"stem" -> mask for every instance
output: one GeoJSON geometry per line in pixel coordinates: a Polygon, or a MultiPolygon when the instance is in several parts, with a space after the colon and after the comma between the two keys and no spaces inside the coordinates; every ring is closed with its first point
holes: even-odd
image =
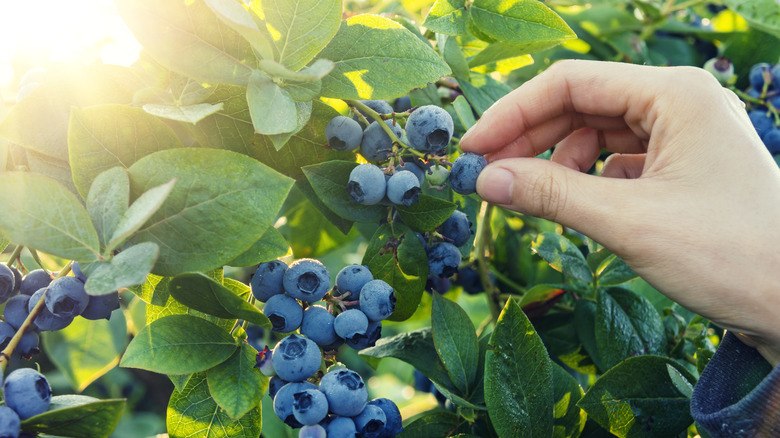
{"type": "Polygon", "coordinates": [[[501,311],[500,295],[500,291],[490,279],[490,271],[487,259],[490,255],[489,249],[492,245],[492,234],[490,224],[494,207],[493,205],[484,202],[481,209],[478,221],[477,240],[475,243],[477,248],[477,264],[478,270],[483,287],[487,294],[489,307],[494,321],[497,321],[501,311]]]}
{"type": "Polygon", "coordinates": [[[740,90],[735,88],[736,87],[729,87],[733,92],[739,96],[742,100],[759,105],[764,105],[764,101],[760,99],[757,99],[752,97],[740,90]]]}
{"type": "MultiPolygon", "coordinates": [[[[32,326],[34,321],[40,313],[45,305],[46,292],[48,291],[48,286],[42,297],[31,311],[28,316],[12,338],[7,346],[0,354],[0,372],[4,372],[9,362],[10,358],[25,332],[32,326]]],[[[69,262],[58,274],[55,279],[63,277],[70,273],[72,262],[69,262]]]]}
{"type": "Polygon", "coordinates": [[[403,148],[407,152],[424,159],[427,154],[417,151],[401,141],[384,121],[383,117],[378,113],[366,105],[361,102],[353,100],[346,100],[345,103],[358,109],[369,116],[376,121],[377,121],[380,126],[387,134],[393,143],[403,148]]]}
{"type": "Polygon", "coordinates": [[[15,248],[6,264],[9,268],[10,267],[12,266],[14,262],[19,256],[24,247],[23,245],[17,245],[15,248]]]}
{"type": "Polygon", "coordinates": [[[39,255],[36,250],[32,249],[28,249],[28,250],[31,254],[31,255],[34,260],[38,265],[45,272],[50,275],[52,273],[47,269],[46,269],[41,260],[39,255]]]}

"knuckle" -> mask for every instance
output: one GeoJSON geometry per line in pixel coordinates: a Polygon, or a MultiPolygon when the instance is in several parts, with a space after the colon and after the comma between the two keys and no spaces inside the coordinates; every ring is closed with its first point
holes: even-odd
{"type": "Polygon", "coordinates": [[[533,181],[528,185],[530,203],[533,207],[535,215],[554,221],[556,220],[560,212],[565,206],[566,202],[565,196],[565,181],[555,177],[553,171],[546,171],[535,177],[533,181]]]}

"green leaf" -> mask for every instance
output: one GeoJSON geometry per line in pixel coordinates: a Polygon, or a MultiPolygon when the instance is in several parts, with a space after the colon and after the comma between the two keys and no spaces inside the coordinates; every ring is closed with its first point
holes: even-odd
{"type": "Polygon", "coordinates": [[[371,239],[363,257],[362,264],[367,265],[375,278],[383,280],[394,288],[397,300],[395,310],[388,320],[399,321],[407,319],[416,311],[427,280],[428,272],[427,256],[421,242],[410,228],[400,223],[389,223],[381,226],[371,239]]]}
{"type": "MultiPolygon", "coordinates": [[[[147,325],[164,317],[172,315],[189,315],[201,318],[214,324],[226,332],[230,332],[236,323],[236,319],[223,319],[191,309],[174,299],[168,299],[166,303],[162,306],[152,305],[145,306],[145,317],[147,325]]],[[[164,293],[169,294],[168,286],[171,279],[167,277],[159,283],[156,289],[163,289],[164,293]]]]}
{"type": "Polygon", "coordinates": [[[103,171],[118,166],[127,168],[143,157],[160,150],[183,147],[181,142],[171,128],[158,118],[146,113],[143,109],[119,105],[98,105],[82,109],[74,108],[71,115],[68,133],[68,144],[73,180],[82,196],[86,195],[95,177],[103,171]]]}
{"type": "Polygon", "coordinates": [[[554,402],[553,413],[553,432],[551,437],[556,438],[563,438],[578,437],[584,428],[587,417],[585,413],[577,404],[583,396],[583,390],[574,378],[558,364],[553,364],[553,398],[554,402]]]}
{"type": "Polygon", "coordinates": [[[469,10],[471,20],[478,30],[493,39],[506,42],[524,44],[546,41],[557,43],[576,36],[563,19],[541,2],[534,0],[474,0],[469,10]]]}
{"type": "Polygon", "coordinates": [[[461,395],[468,395],[475,386],[476,375],[478,364],[478,353],[479,349],[475,328],[468,315],[459,305],[434,293],[431,317],[432,333],[435,348],[450,377],[461,395]]]}
{"type": "Polygon", "coordinates": [[[493,348],[486,353],[485,370],[485,397],[491,421],[500,437],[550,437],[552,432],[554,395],[552,364],[544,345],[528,319],[517,304],[511,298],[500,315],[490,341],[493,348]]]}
{"type": "Polygon", "coordinates": [[[258,68],[273,78],[280,79],[284,82],[283,86],[290,82],[294,82],[299,84],[304,83],[318,83],[324,77],[333,69],[334,65],[332,61],[325,59],[318,59],[311,65],[299,71],[293,71],[278,62],[268,59],[263,59],[258,62],[258,68]]]}
{"type": "Polygon", "coordinates": [[[181,375],[170,374],[168,376],[171,381],[174,385],[175,389],[180,393],[186,386],[193,374],[179,374],[181,375]]]}
{"type": "Polygon", "coordinates": [[[61,257],[83,261],[91,261],[96,259],[99,254],[99,239],[87,212],[75,195],[60,184],[45,176],[20,172],[0,173],[0,210],[0,231],[9,241],[61,257]]]}
{"type": "Polygon", "coordinates": [[[116,0],[116,7],[124,21],[144,48],[155,60],[168,69],[206,82],[245,85],[256,63],[256,59],[251,46],[243,37],[220,19],[204,2],[198,1],[116,0]]]}
{"type": "Polygon", "coordinates": [[[607,368],[603,366],[598,350],[595,332],[597,303],[586,299],[579,299],[575,305],[574,318],[574,323],[577,335],[583,347],[599,371],[603,371],[607,368]]]}
{"type": "Polygon", "coordinates": [[[467,35],[467,17],[468,19],[466,4],[466,0],[437,0],[431,8],[428,13],[423,24],[427,28],[438,33],[455,36],[467,35]]]}
{"type": "Polygon", "coordinates": [[[436,34],[437,46],[440,53],[451,69],[454,77],[459,79],[468,80],[470,76],[468,63],[456,37],[442,34],[436,34]]]}
{"type": "Polygon", "coordinates": [[[142,83],[133,71],[127,68],[111,65],[93,65],[65,71],[49,78],[18,103],[11,108],[5,118],[0,123],[0,136],[24,147],[64,161],[68,161],[68,127],[72,107],[80,108],[93,105],[113,103],[120,104],[131,104],[135,90],[142,88],[142,83]]]}
{"type": "Polygon", "coordinates": [[[249,249],[231,261],[227,263],[228,266],[241,267],[248,267],[279,258],[286,255],[289,251],[289,244],[277,229],[273,227],[269,227],[259,240],[252,245],[249,249]]]}
{"type": "Polygon", "coordinates": [[[158,306],[165,306],[170,295],[168,285],[170,281],[170,277],[163,277],[152,274],[149,274],[145,282],[141,285],[128,288],[144,302],[158,306]]]}
{"type": "Polygon", "coordinates": [[[145,112],[154,116],[177,121],[194,124],[222,109],[222,104],[211,105],[213,104],[199,103],[201,104],[182,105],[146,104],[142,107],[145,112]]]}
{"type": "Polygon", "coordinates": [[[138,368],[165,374],[186,374],[203,371],[209,369],[230,357],[237,348],[235,340],[228,333],[212,323],[200,318],[188,315],[171,315],[160,318],[143,328],[128,346],[120,363],[121,367],[138,368]]]}
{"type": "Polygon", "coordinates": [[[593,281],[593,276],[588,266],[585,258],[577,247],[570,241],[564,237],[556,233],[540,233],[532,243],[531,249],[545,260],[555,269],[569,276],[581,281],[588,282],[593,281]]]}
{"type": "Polygon", "coordinates": [[[398,438],[426,438],[452,436],[449,434],[468,431],[468,426],[457,414],[444,411],[431,411],[423,413],[419,416],[412,419],[404,428],[403,432],[396,437],[398,438]]]}
{"type": "Polygon", "coordinates": [[[255,368],[257,351],[248,344],[243,343],[237,351],[227,360],[207,372],[207,379],[209,392],[220,407],[234,420],[240,418],[252,409],[258,406],[268,387],[268,378],[262,374],[259,369],[255,368]]]}
{"type": "Polygon", "coordinates": [[[91,221],[97,232],[102,248],[110,240],[122,217],[128,208],[129,202],[129,176],[125,168],[115,167],[100,173],[93,181],[86,198],[86,208],[91,221]]]}
{"type": "Polygon", "coordinates": [[[85,284],[86,291],[92,295],[101,295],[111,293],[121,288],[135,286],[143,284],[154,265],[160,251],[157,244],[150,242],[142,242],[126,249],[115,256],[108,262],[96,262],[85,284]]]}
{"type": "MultiPolygon", "coordinates": [[[[262,4],[268,28],[272,35],[278,54],[278,61],[291,70],[296,71],[307,65],[328,43],[334,36],[338,30],[341,22],[342,6],[342,0],[264,0],[262,4]]],[[[321,54],[319,57],[331,59],[321,54]]]]}
{"type": "Polygon", "coordinates": [[[457,81],[466,98],[480,116],[494,103],[502,97],[510,92],[511,88],[504,84],[493,79],[489,76],[485,75],[480,75],[472,71],[470,75],[471,81],[459,80],[457,81]]]}
{"type": "Polygon", "coordinates": [[[206,374],[200,373],[191,377],[182,391],[173,393],[169,401],[166,417],[167,430],[171,438],[178,438],[200,436],[212,438],[257,438],[260,433],[262,424],[261,407],[259,403],[237,421],[232,420],[225,410],[219,407],[210,394],[206,374]]]}
{"type": "Polygon", "coordinates": [[[751,26],[780,38],[780,5],[774,0],[725,0],[724,2],[729,8],[742,16],[751,26]]]}
{"type": "Polygon", "coordinates": [[[262,312],[227,288],[201,273],[186,273],[174,277],[169,285],[170,294],[179,302],[191,308],[207,314],[226,319],[242,319],[268,329],[272,328],[271,323],[262,312]]]}
{"type": "MultiPolygon", "coordinates": [[[[469,67],[473,68],[494,63],[508,59],[517,58],[530,53],[534,53],[549,48],[558,44],[559,42],[541,41],[522,44],[502,42],[495,42],[488,45],[469,60],[469,67]]],[[[533,63],[531,59],[528,63],[533,63]]]]}
{"type": "Polygon", "coordinates": [[[638,276],[622,259],[616,256],[612,256],[602,263],[596,273],[599,286],[609,286],[621,284],[637,278],[638,276]]]}
{"type": "Polygon", "coordinates": [[[297,127],[297,112],[295,103],[287,91],[283,89],[273,82],[270,77],[259,71],[254,71],[250,77],[247,92],[247,100],[251,118],[256,133],[270,135],[292,132],[297,127]]]}
{"type": "Polygon", "coordinates": [[[433,230],[449,218],[457,207],[454,203],[427,195],[421,194],[417,202],[408,207],[401,205],[396,206],[400,218],[405,224],[414,230],[420,232],[425,232],[433,230]]]}
{"type": "Polygon", "coordinates": [[[317,195],[328,208],[338,215],[347,220],[359,222],[378,222],[387,215],[387,208],[380,205],[365,205],[353,202],[346,188],[350,173],[358,163],[342,161],[329,161],[322,163],[303,167],[302,170],[317,195]]]}
{"type": "Polygon", "coordinates": [[[207,149],[191,149],[187,148],[156,152],[141,159],[130,168],[132,193],[137,195],[174,178],[178,181],[163,205],[133,237],[130,242],[152,241],[160,246],[160,256],[153,273],[170,276],[189,271],[200,271],[218,268],[244,252],[258,240],[275,219],[276,215],[292,185],[292,181],[253,159],[230,151],[207,149]],[[239,239],[224,239],[226,235],[242,237],[239,239]]]}
{"type": "Polygon", "coordinates": [[[126,346],[127,338],[127,323],[124,315],[121,311],[112,313],[111,320],[102,319],[93,321],[82,318],[76,318],[72,323],[62,330],[41,332],[41,336],[44,349],[49,357],[55,365],[67,378],[72,387],[78,392],[82,392],[90,384],[105,374],[119,363],[120,356],[126,346]]]}
{"type": "Polygon", "coordinates": [[[401,25],[389,19],[373,15],[356,15],[343,22],[337,34],[319,56],[334,61],[335,65],[334,70],[323,79],[322,96],[346,99],[388,99],[406,94],[410,89],[423,87],[429,82],[434,82],[443,76],[450,74],[450,69],[431,47],[424,43],[401,25]]]}
{"type": "Polygon", "coordinates": [[[255,50],[264,58],[273,58],[274,52],[268,34],[259,28],[257,23],[249,11],[241,3],[234,0],[204,0],[205,3],[220,20],[237,32],[250,43],[255,50]]]}
{"type": "MultiPolygon", "coordinates": [[[[316,257],[320,254],[324,254],[350,241],[356,237],[358,231],[352,232],[352,222],[340,218],[322,204],[317,195],[310,195],[317,200],[311,202],[308,194],[305,198],[294,198],[284,214],[287,220],[278,230],[288,241],[293,253],[298,257],[316,257]]],[[[303,187],[299,182],[295,186],[303,187]]]]}
{"type": "Polygon", "coordinates": [[[119,247],[134,233],[143,226],[152,215],[157,212],[174,187],[176,180],[174,179],[168,182],[152,188],[140,195],[124,212],[112,235],[110,242],[106,244],[105,253],[110,253],[119,247]]]}
{"type": "Polygon", "coordinates": [[[662,320],[659,314],[648,300],[628,290],[617,288],[610,288],[599,291],[595,322],[595,335],[599,355],[605,368],[609,369],[628,357],[651,354],[659,354],[663,352],[666,346],[665,334],[662,320]]]}
{"type": "Polygon", "coordinates": [[[289,132],[280,134],[267,136],[266,138],[270,139],[277,151],[287,144],[287,143],[293,136],[301,131],[306,125],[311,117],[313,108],[313,102],[309,101],[303,102],[298,101],[294,102],[295,108],[295,126],[293,130],[289,132]]]}
{"type": "Polygon", "coordinates": [[[309,202],[320,214],[326,220],[343,235],[347,235],[352,228],[354,222],[343,218],[339,216],[324,203],[318,196],[309,182],[304,177],[304,179],[296,181],[295,187],[302,193],[309,202]]]}
{"type": "Polygon", "coordinates": [[[469,129],[476,124],[476,121],[471,107],[466,98],[461,95],[455,99],[452,104],[457,115],[461,123],[465,129],[469,129]]]}
{"type": "Polygon", "coordinates": [[[81,438],[85,437],[106,438],[114,431],[124,410],[125,399],[113,399],[101,400],[91,397],[80,395],[53,396],[48,411],[22,421],[22,430],[29,433],[39,433],[50,434],[62,437],[68,437],[81,438]]]}
{"type": "Polygon", "coordinates": [[[695,382],[695,378],[682,366],[670,359],[658,356],[631,357],[608,371],[597,380],[578,404],[592,419],[618,437],[667,437],[676,436],[687,428],[693,421],[690,415],[689,399],[677,389],[670,377],[667,367],[672,367],[691,384],[695,382]]]}

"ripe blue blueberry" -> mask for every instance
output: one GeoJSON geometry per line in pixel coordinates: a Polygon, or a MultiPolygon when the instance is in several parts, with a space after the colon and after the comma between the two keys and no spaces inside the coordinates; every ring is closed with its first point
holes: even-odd
{"type": "Polygon", "coordinates": [[[281,420],[288,425],[294,428],[299,428],[303,425],[296,420],[293,412],[294,394],[300,392],[310,389],[316,389],[316,386],[307,382],[293,382],[285,385],[280,388],[273,398],[274,402],[273,403],[274,411],[281,420]]]}
{"type": "Polygon", "coordinates": [[[360,295],[360,291],[364,285],[373,279],[373,276],[368,267],[369,266],[355,264],[346,266],[339,271],[335,280],[339,295],[342,295],[350,291],[349,300],[358,300],[360,295]]]}
{"type": "Polygon", "coordinates": [[[402,164],[395,166],[396,172],[401,171],[409,171],[413,173],[417,178],[421,186],[425,179],[426,171],[417,164],[413,163],[406,158],[403,159],[405,160],[402,164]]]}
{"type": "Polygon", "coordinates": [[[293,413],[297,421],[304,425],[312,425],[317,424],[323,420],[327,415],[329,411],[327,397],[318,389],[310,389],[294,393],[293,413]]]}
{"type": "Polygon", "coordinates": [[[30,368],[21,368],[13,371],[7,376],[3,384],[3,389],[5,404],[16,412],[22,420],[26,419],[44,412],[48,409],[51,399],[51,390],[47,379],[41,374],[30,368]]]}
{"type": "Polygon", "coordinates": [[[354,421],[359,434],[363,437],[368,438],[380,438],[386,423],[386,416],[383,410],[378,405],[367,404],[361,413],[354,418],[354,421]]]}
{"type": "Polygon", "coordinates": [[[471,228],[472,224],[467,215],[463,212],[459,210],[455,210],[451,216],[443,223],[439,227],[439,232],[445,237],[452,240],[454,245],[460,247],[466,244],[469,240],[472,234],[471,228]]]}
{"type": "Polygon", "coordinates": [[[410,171],[405,170],[397,172],[391,176],[387,183],[387,195],[390,201],[395,204],[409,206],[413,203],[417,202],[421,191],[420,182],[416,175],[410,171]]]}
{"type": "Polygon", "coordinates": [[[21,284],[20,293],[28,295],[33,295],[36,291],[49,285],[52,280],[51,276],[42,269],[38,269],[29,272],[23,279],[21,284]]]}
{"type": "MultiPolygon", "coordinates": [[[[773,67],[770,74],[773,87],[777,90],[780,91],[780,63],[776,63],[773,67]]],[[[775,107],[778,108],[778,106],[775,107]]]]}
{"type": "Polygon", "coordinates": [[[325,132],[328,143],[332,149],[340,151],[351,151],[357,149],[361,143],[363,135],[363,129],[357,121],[343,116],[336,116],[327,123],[325,132]]]}
{"type": "Polygon", "coordinates": [[[425,291],[432,293],[434,292],[443,295],[451,289],[451,281],[447,278],[443,278],[433,275],[429,275],[426,280],[425,291]]]}
{"type": "Polygon", "coordinates": [[[407,111],[412,108],[410,96],[406,95],[396,99],[393,104],[393,108],[394,112],[398,113],[407,111]]]}
{"type": "Polygon", "coordinates": [[[7,302],[3,311],[4,320],[15,329],[18,329],[22,324],[29,314],[28,307],[30,296],[21,294],[11,297],[7,302]]]}
{"type": "Polygon", "coordinates": [[[418,239],[421,243],[426,252],[427,252],[429,246],[427,241],[424,236],[420,233],[419,232],[415,232],[415,234],[418,239]]]}
{"type": "Polygon", "coordinates": [[[283,279],[284,288],[286,292],[290,297],[311,303],[321,300],[330,288],[330,276],[326,268],[320,261],[313,259],[299,259],[292,263],[284,274],[283,279]]]}
{"type": "Polygon", "coordinates": [[[761,90],[763,88],[765,80],[764,73],[770,73],[771,69],[770,64],[766,63],[759,63],[752,66],[749,75],[749,80],[752,87],[757,90],[761,90]]]}
{"type": "Polygon", "coordinates": [[[18,414],[12,409],[6,406],[0,406],[0,437],[15,438],[19,436],[20,430],[20,424],[21,422],[18,414]]]}
{"type": "Polygon", "coordinates": [[[334,351],[334,352],[340,348],[345,342],[345,340],[337,336],[337,340],[332,343],[331,344],[322,346],[322,350],[325,351],[334,351]]]}
{"type": "Polygon", "coordinates": [[[758,110],[753,110],[748,112],[748,116],[755,129],[759,136],[759,137],[763,137],[767,132],[774,128],[774,124],[772,116],[769,112],[758,110]]]}
{"type": "Polygon", "coordinates": [[[246,327],[247,343],[258,351],[264,350],[265,345],[263,339],[265,335],[265,330],[263,327],[251,324],[246,327]]]}
{"type": "Polygon", "coordinates": [[[403,431],[402,422],[402,417],[399,409],[393,401],[386,398],[378,398],[369,402],[369,405],[375,405],[382,409],[386,418],[385,426],[379,436],[381,438],[392,438],[399,434],[403,431]]]}
{"type": "MultiPolygon", "coordinates": [[[[383,100],[364,100],[359,102],[364,104],[380,115],[385,114],[389,114],[393,112],[392,106],[387,102],[383,100]]],[[[358,112],[364,116],[369,122],[373,120],[371,117],[362,110],[358,109],[358,112]]],[[[356,115],[352,118],[360,123],[361,128],[365,128],[365,126],[356,115]]]]}
{"type": "Polygon", "coordinates": [[[269,299],[263,308],[263,312],[273,325],[273,331],[283,333],[291,332],[297,329],[302,322],[303,310],[299,302],[293,298],[286,295],[275,295],[269,299]]]}
{"type": "Polygon", "coordinates": [[[261,263],[258,267],[251,279],[250,284],[251,290],[254,297],[261,302],[266,303],[272,296],[284,293],[283,278],[285,272],[288,268],[287,264],[279,260],[274,260],[269,262],[261,263]]]}
{"type": "Polygon", "coordinates": [[[396,297],[393,288],[389,284],[382,280],[372,280],[362,287],[359,303],[360,303],[360,309],[370,321],[380,321],[389,317],[395,309],[396,297]]]}
{"type": "MultiPolygon", "coordinates": [[[[472,295],[481,293],[484,289],[479,273],[475,268],[467,267],[459,270],[456,283],[462,287],[466,293],[472,295]]],[[[495,282],[495,277],[491,272],[489,275],[492,281],[495,282]]]]}
{"type": "Polygon", "coordinates": [[[346,189],[353,201],[365,205],[374,205],[379,203],[384,197],[386,193],[386,183],[385,176],[381,169],[375,165],[366,163],[357,166],[351,171],[348,183],[346,189]]]}
{"type": "Polygon", "coordinates": [[[14,276],[14,292],[11,294],[14,295],[20,293],[20,290],[23,278],[20,272],[17,268],[14,267],[10,267],[11,270],[14,276]]]}
{"type": "Polygon", "coordinates": [[[430,168],[426,174],[427,181],[432,185],[437,186],[444,184],[448,179],[450,173],[449,169],[444,166],[437,164],[433,164],[430,168]]]}
{"type": "Polygon", "coordinates": [[[51,282],[48,288],[48,294],[45,303],[49,311],[53,314],[62,317],[74,317],[79,315],[87,306],[89,298],[84,288],[84,283],[74,277],[62,277],[56,279],[51,282]]]}
{"type": "Polygon", "coordinates": [[[8,344],[15,334],[16,330],[12,326],[6,322],[0,321],[0,350],[4,350],[8,344]]]}
{"type": "Polygon", "coordinates": [[[268,392],[270,397],[273,399],[280,389],[285,385],[289,383],[283,380],[277,376],[273,376],[269,381],[268,392]]]}
{"type": "Polygon", "coordinates": [[[338,336],[344,339],[349,339],[358,334],[365,335],[367,330],[369,321],[366,315],[360,309],[350,309],[341,313],[335,318],[334,325],[334,329],[338,336]]]}
{"type": "Polygon", "coordinates": [[[413,386],[415,390],[423,392],[431,392],[433,388],[433,384],[431,380],[421,372],[419,370],[415,369],[413,373],[414,381],[413,386]]]}
{"type": "Polygon", "coordinates": [[[329,436],[325,428],[319,424],[310,425],[304,426],[300,429],[298,434],[298,438],[325,438],[329,436]]]}
{"type": "Polygon", "coordinates": [[[357,432],[354,421],[349,417],[338,416],[332,419],[326,426],[327,434],[327,438],[355,438],[357,432]]]}
{"type": "Polygon", "coordinates": [[[34,331],[28,329],[20,339],[15,351],[19,353],[23,357],[29,359],[34,355],[40,353],[39,346],[39,335],[34,331]]]}
{"type": "Polygon", "coordinates": [[[319,389],[326,395],[330,410],[333,414],[352,417],[360,414],[367,403],[368,396],[366,387],[362,379],[356,372],[350,370],[341,369],[327,372],[320,382],[319,389]]]}
{"type": "Polygon", "coordinates": [[[360,350],[374,346],[381,336],[382,325],[381,322],[376,321],[374,322],[369,322],[367,329],[365,334],[357,334],[345,341],[347,345],[356,350],[360,350]]]}
{"type": "Polygon", "coordinates": [[[261,350],[259,350],[256,356],[256,363],[255,368],[259,368],[262,374],[268,377],[272,377],[276,375],[272,360],[273,352],[267,345],[261,350]]]}
{"type": "Polygon", "coordinates": [[[431,274],[439,277],[450,277],[459,271],[458,270],[461,260],[461,253],[455,245],[447,242],[434,244],[428,251],[429,271],[431,274]]]}
{"type": "Polygon", "coordinates": [[[317,344],[305,337],[293,334],[285,338],[276,345],[272,359],[273,365],[278,376],[282,379],[291,382],[299,382],[307,379],[315,373],[320,367],[322,360],[322,356],[317,344]]]}
{"type": "Polygon", "coordinates": [[[83,272],[80,267],[79,263],[76,261],[74,261],[71,266],[71,270],[75,278],[79,279],[82,283],[86,283],[87,279],[87,277],[83,272]]]}
{"type": "Polygon", "coordinates": [[[478,177],[481,172],[487,165],[486,159],[480,155],[470,153],[466,153],[457,157],[452,166],[449,175],[449,181],[450,185],[455,192],[464,195],[471,194],[476,192],[476,185],[478,177]]]}
{"type": "Polygon", "coordinates": [[[325,307],[314,305],[309,307],[304,311],[300,332],[319,345],[324,347],[332,344],[338,340],[338,336],[335,331],[334,326],[335,318],[325,307]]]}
{"type": "Polygon", "coordinates": [[[114,291],[107,294],[99,295],[90,295],[86,308],[79,315],[86,319],[93,320],[105,319],[109,320],[113,311],[120,308],[119,294],[118,291],[114,291]]]}
{"type": "Polygon", "coordinates": [[[780,154],[780,127],[776,127],[766,133],[762,138],[765,145],[769,151],[772,155],[780,154]]]}
{"type": "Polygon", "coordinates": [[[13,271],[8,266],[4,264],[0,264],[0,304],[7,301],[14,293],[15,287],[15,279],[13,271]]]}
{"type": "MultiPolygon", "coordinates": [[[[73,317],[62,317],[51,313],[45,304],[34,321],[35,326],[41,331],[53,331],[60,330],[68,326],[73,321],[73,317]]],[[[44,287],[35,292],[30,298],[28,302],[28,314],[35,306],[42,297],[47,289],[44,287]]]]}
{"type": "MultiPolygon", "coordinates": [[[[392,152],[393,142],[391,138],[378,122],[374,121],[365,129],[361,143],[360,150],[361,155],[367,160],[373,162],[379,162],[387,160],[392,152]]],[[[401,138],[403,134],[402,128],[391,119],[383,121],[391,130],[397,138],[401,138]]]]}
{"type": "Polygon", "coordinates": [[[405,127],[409,145],[418,151],[434,153],[444,149],[449,143],[452,137],[454,130],[454,124],[452,118],[448,112],[442,108],[434,105],[426,105],[417,109],[410,114],[405,127]]]}

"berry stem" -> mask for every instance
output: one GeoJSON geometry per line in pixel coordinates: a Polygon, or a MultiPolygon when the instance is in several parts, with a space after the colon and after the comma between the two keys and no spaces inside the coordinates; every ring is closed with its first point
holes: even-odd
{"type": "Polygon", "coordinates": [[[477,222],[478,226],[475,245],[477,248],[477,268],[483,287],[486,292],[488,298],[488,302],[494,321],[497,321],[501,311],[500,295],[500,291],[490,278],[490,272],[489,265],[487,260],[490,256],[492,245],[492,234],[490,224],[494,209],[493,205],[483,202],[478,221],[477,222]]]}
{"type": "Polygon", "coordinates": [[[33,259],[40,268],[44,270],[44,272],[45,272],[50,275],[52,273],[47,269],[46,269],[40,258],[40,257],[36,250],[32,249],[28,249],[33,259]]]}
{"type": "Polygon", "coordinates": [[[757,99],[738,89],[734,87],[729,87],[729,89],[739,96],[741,100],[748,102],[759,105],[763,105],[766,103],[761,99],[757,99]]]}
{"type": "Polygon", "coordinates": [[[345,102],[350,106],[358,109],[369,116],[373,119],[378,122],[379,126],[385,131],[395,145],[397,145],[406,150],[405,151],[421,158],[425,158],[426,154],[416,150],[401,141],[384,121],[383,116],[366,105],[359,101],[353,100],[346,100],[345,102]]]}
{"type": "MultiPolygon", "coordinates": [[[[44,292],[42,297],[36,304],[15,334],[6,347],[0,354],[0,372],[4,373],[5,370],[9,362],[10,358],[25,332],[32,326],[34,321],[40,313],[45,305],[46,292],[44,292]]],[[[63,267],[55,278],[60,278],[65,276],[71,271],[71,267],[73,262],[69,262],[65,267],[63,267]]],[[[46,290],[48,292],[48,286],[46,290]]]]}
{"type": "Polygon", "coordinates": [[[17,245],[15,248],[6,264],[10,268],[19,257],[19,256],[24,247],[23,245],[17,245]]]}

